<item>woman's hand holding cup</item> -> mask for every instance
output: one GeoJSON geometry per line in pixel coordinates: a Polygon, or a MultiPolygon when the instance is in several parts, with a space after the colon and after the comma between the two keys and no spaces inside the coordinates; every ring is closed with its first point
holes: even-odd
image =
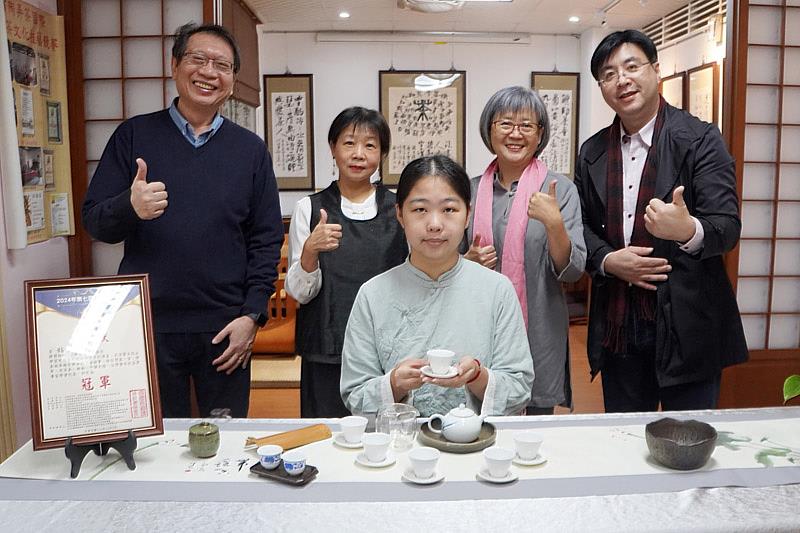
{"type": "Polygon", "coordinates": [[[420,369],[427,365],[427,361],[420,359],[407,359],[400,362],[392,371],[390,375],[390,382],[395,400],[399,401],[406,396],[408,392],[415,390],[421,387],[423,383],[423,376],[420,369]]]}
{"type": "Polygon", "coordinates": [[[474,377],[480,371],[480,367],[475,358],[466,354],[459,361],[457,365],[458,373],[454,377],[446,378],[435,378],[426,376],[422,377],[422,383],[428,383],[447,388],[457,388],[463,386],[474,377]]]}

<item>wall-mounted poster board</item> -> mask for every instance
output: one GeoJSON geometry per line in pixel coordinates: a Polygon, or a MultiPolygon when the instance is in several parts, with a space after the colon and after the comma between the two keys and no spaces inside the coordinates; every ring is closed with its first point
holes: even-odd
{"type": "Polygon", "coordinates": [[[579,73],[555,72],[532,72],[531,79],[531,87],[538,92],[547,107],[550,126],[550,141],[538,158],[547,164],[548,169],[573,179],[578,147],[579,73]]]}
{"type": "Polygon", "coordinates": [[[313,75],[308,74],[264,75],[264,100],[265,136],[273,161],[273,165],[279,189],[283,191],[290,190],[314,190],[313,89],[313,75]]]}
{"type": "Polygon", "coordinates": [[[718,119],[718,102],[719,84],[718,68],[716,63],[711,63],[689,70],[688,73],[688,105],[687,109],[691,114],[704,121],[711,123],[716,124],[718,119]]]}
{"type": "Polygon", "coordinates": [[[25,282],[26,314],[34,450],[63,447],[69,437],[76,444],[96,443],[123,439],[131,429],[138,437],[163,433],[147,275],[29,281],[25,282]]]}
{"type": "Polygon", "coordinates": [[[400,175],[407,163],[422,156],[441,154],[446,155],[463,166],[465,162],[465,123],[466,71],[404,71],[390,70],[379,72],[380,100],[380,109],[390,128],[392,139],[392,148],[380,167],[384,185],[396,186],[400,175]]]}
{"type": "Polygon", "coordinates": [[[20,183],[4,183],[4,192],[13,198],[22,198],[24,209],[6,213],[6,226],[13,233],[15,228],[24,226],[27,237],[27,243],[8,242],[10,247],[20,247],[56,236],[74,234],[71,181],[63,18],[45,12],[18,0],[6,0],[4,10],[16,126],[20,175],[20,183]]]}

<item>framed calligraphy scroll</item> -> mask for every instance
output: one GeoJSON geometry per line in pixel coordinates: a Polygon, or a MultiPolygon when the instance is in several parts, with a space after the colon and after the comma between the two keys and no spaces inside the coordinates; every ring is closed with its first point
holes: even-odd
{"type": "Polygon", "coordinates": [[[380,100],[380,109],[390,128],[392,139],[391,149],[381,166],[381,175],[385,185],[396,186],[402,171],[408,162],[423,156],[441,154],[448,156],[463,166],[465,162],[465,109],[466,71],[403,71],[392,70],[379,72],[380,100]]]}
{"type": "Polygon", "coordinates": [[[686,72],[680,72],[661,79],[659,89],[666,102],[675,107],[680,109],[684,109],[685,98],[686,72]]]}
{"type": "Polygon", "coordinates": [[[63,447],[70,436],[76,445],[122,440],[131,429],[138,437],[163,433],[147,275],[134,275],[33,281],[25,281],[26,317],[33,438],[34,450],[63,447]]]}
{"type": "Polygon", "coordinates": [[[716,124],[718,120],[718,105],[719,83],[718,68],[716,63],[712,63],[688,70],[688,107],[686,108],[689,113],[706,122],[716,124]]]}
{"type": "Polygon", "coordinates": [[[550,138],[548,144],[538,158],[547,164],[548,169],[572,179],[574,175],[576,158],[578,150],[579,73],[559,72],[531,72],[531,87],[539,93],[547,108],[550,125],[550,138]]]}
{"type": "Polygon", "coordinates": [[[264,88],[265,132],[268,147],[272,156],[274,169],[279,190],[314,190],[313,87],[313,75],[309,74],[287,75],[264,75],[264,88]]]}

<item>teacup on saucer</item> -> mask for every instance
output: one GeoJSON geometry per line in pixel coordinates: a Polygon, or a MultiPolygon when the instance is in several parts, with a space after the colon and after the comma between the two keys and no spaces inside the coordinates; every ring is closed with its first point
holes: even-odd
{"type": "Polygon", "coordinates": [[[381,468],[393,465],[396,461],[396,456],[390,451],[388,451],[384,460],[379,462],[371,462],[368,458],[365,452],[360,453],[356,456],[355,461],[356,463],[366,467],[375,468],[381,468]]]}
{"type": "Polygon", "coordinates": [[[543,454],[539,453],[532,459],[523,459],[516,454],[512,460],[514,464],[522,466],[535,466],[540,465],[546,462],[547,458],[543,454]]]}
{"type": "Polygon", "coordinates": [[[446,373],[440,374],[435,373],[430,365],[426,365],[420,369],[422,374],[428,377],[435,378],[439,378],[446,379],[454,377],[458,374],[458,368],[456,365],[450,366],[448,371],[446,373]]]}
{"type": "Polygon", "coordinates": [[[409,468],[402,474],[401,479],[407,481],[411,483],[423,485],[434,484],[439,482],[445,479],[445,475],[439,471],[434,471],[433,475],[427,478],[418,478],[414,472],[413,468],[409,468]]]}
{"type": "Polygon", "coordinates": [[[363,448],[363,444],[361,441],[353,443],[347,441],[343,433],[339,433],[334,436],[333,440],[334,444],[343,448],[354,449],[363,448]]]}
{"type": "Polygon", "coordinates": [[[493,477],[487,468],[482,468],[477,474],[478,479],[492,483],[502,484],[512,482],[518,479],[518,475],[514,472],[509,470],[505,476],[501,477],[493,477]]]}

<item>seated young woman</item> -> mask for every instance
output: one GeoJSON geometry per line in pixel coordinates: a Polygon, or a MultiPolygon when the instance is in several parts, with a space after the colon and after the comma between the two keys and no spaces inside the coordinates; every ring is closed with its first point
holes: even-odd
{"type": "Polygon", "coordinates": [[[399,402],[414,405],[423,416],[446,412],[462,403],[485,415],[508,415],[522,413],[529,400],[534,371],[520,306],[511,283],[505,276],[462,258],[458,250],[469,220],[470,184],[468,176],[460,166],[445,156],[430,156],[411,161],[402,172],[397,190],[397,218],[404,230],[411,254],[404,263],[367,281],[358,292],[346,329],[342,353],[341,394],[346,407],[353,413],[374,413],[383,405],[399,402]],[[433,378],[422,374],[427,350],[435,348],[453,350],[457,355],[457,375],[449,378],[433,378]]]}

